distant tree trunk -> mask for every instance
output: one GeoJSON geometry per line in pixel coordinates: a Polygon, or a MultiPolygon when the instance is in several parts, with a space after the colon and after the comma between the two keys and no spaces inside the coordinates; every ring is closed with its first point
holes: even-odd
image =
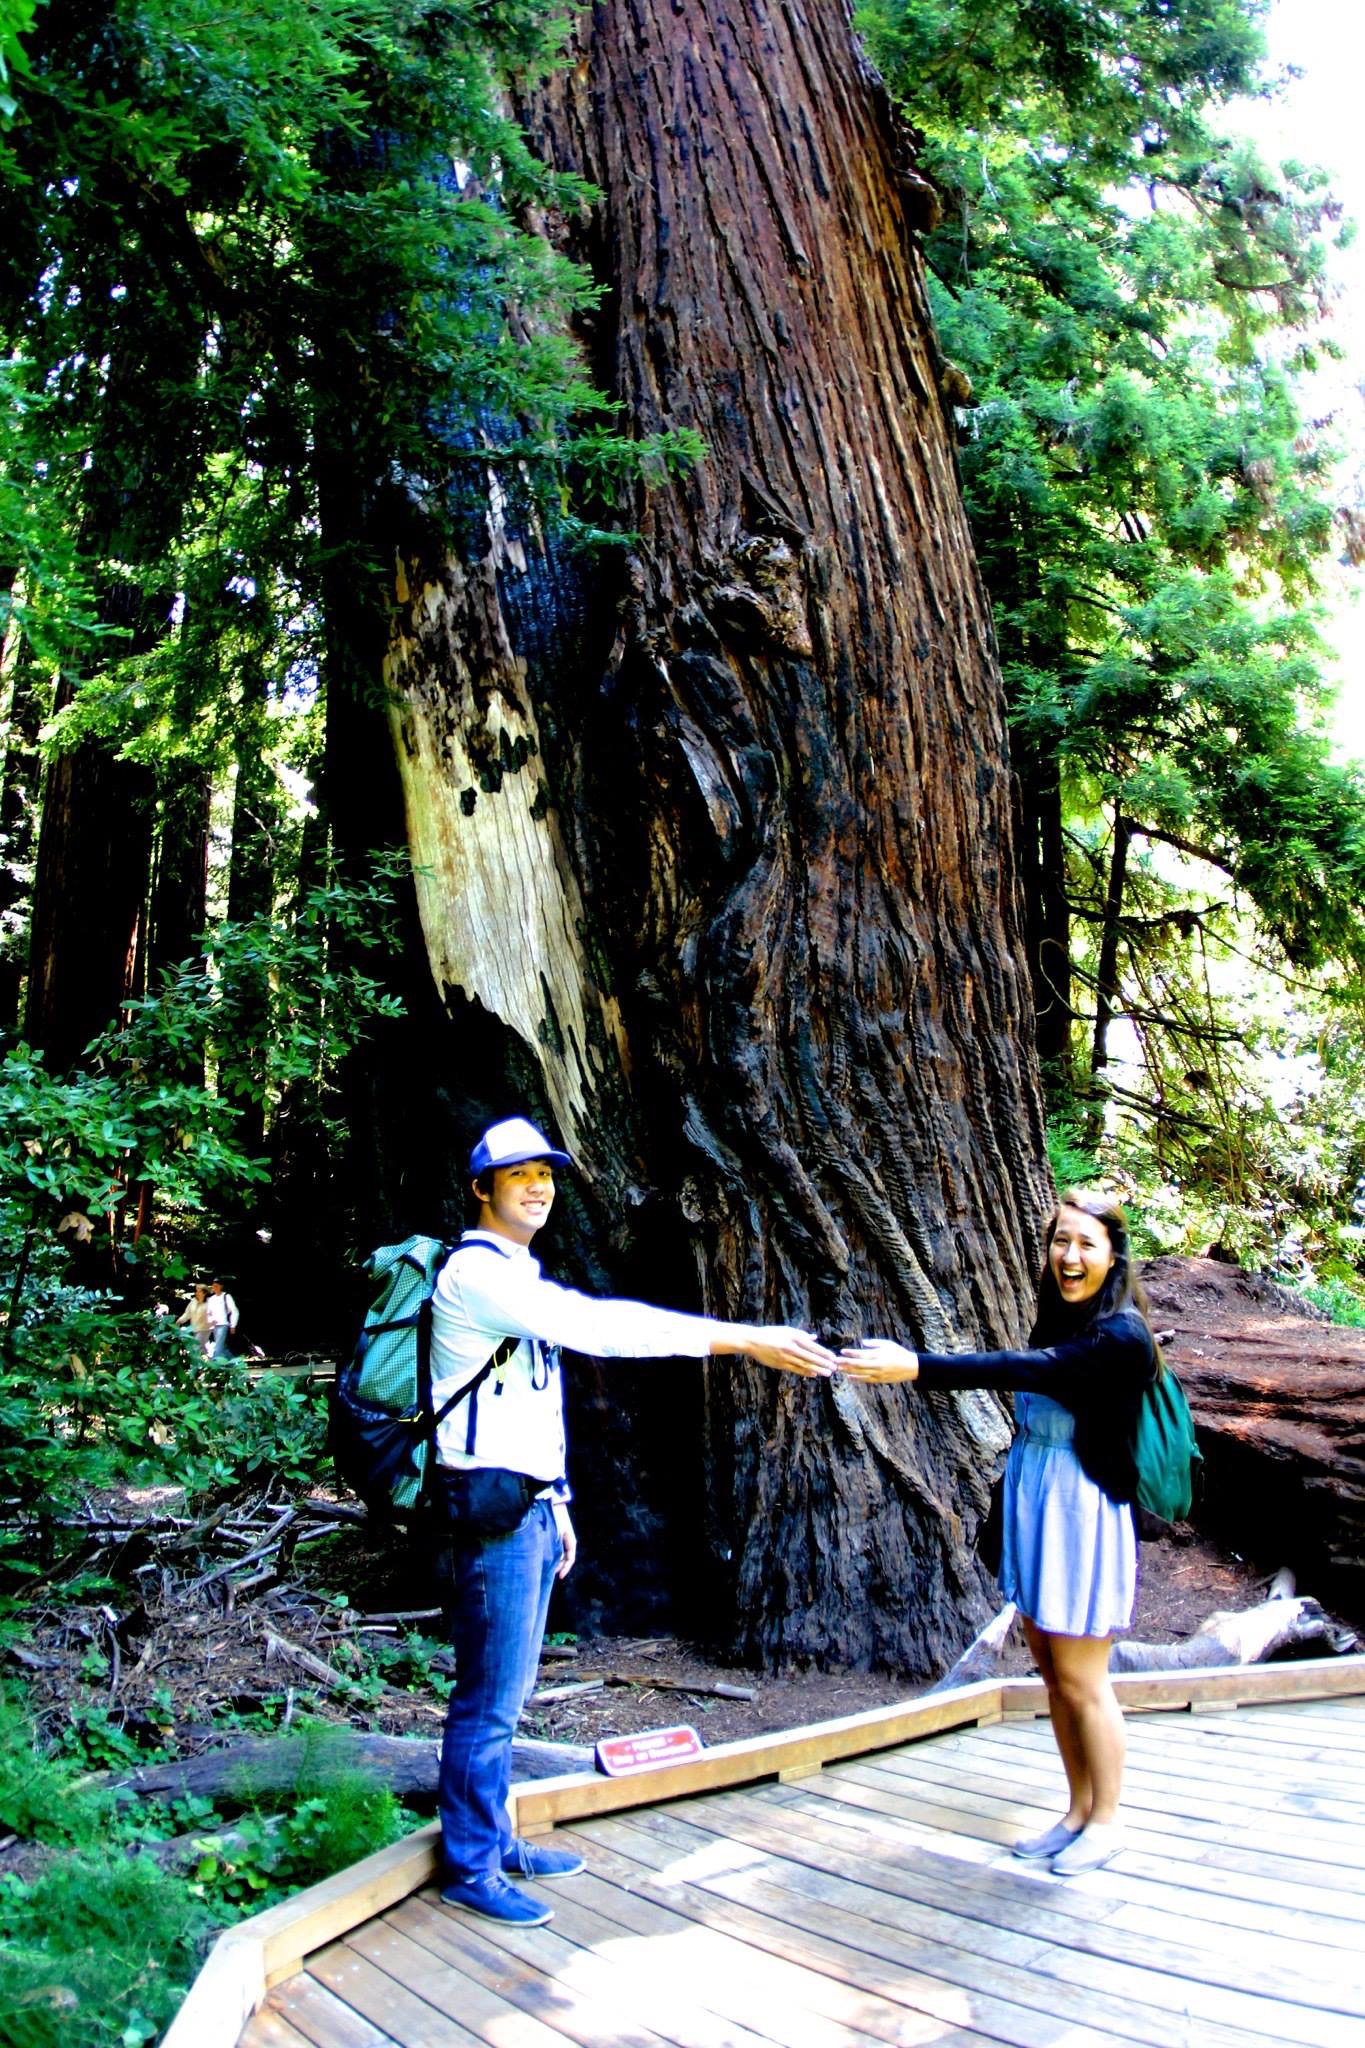
{"type": "MultiPolygon", "coordinates": [[[[453,1014],[491,1015],[538,1063],[550,1112],[582,1167],[596,1258],[618,1281],[728,1316],[808,1320],[834,1338],[888,1330],[944,1346],[1014,1338],[1023,1325],[1046,1190],[1028,982],[1016,916],[1005,733],[989,616],[973,562],[912,225],[927,196],[841,7],[609,0],[595,8],[581,57],[527,111],[543,152],[605,190],[585,246],[609,290],[590,347],[637,430],[696,427],[710,453],[695,474],[639,504],[628,561],[576,570],[488,507],[486,549],[456,563],[407,562],[398,576],[388,672],[428,953],[453,1014]]],[[[994,1400],[816,1385],[717,1362],[696,1411],[684,1368],[639,1370],[662,1394],[681,1551],[693,1575],[705,1534],[710,1617],[729,1649],[771,1664],[823,1657],[925,1673],[946,1663],[994,1606],[969,1543],[1005,1427],[994,1400]]],[[[616,1544],[635,1497],[580,1487],[590,1550],[616,1544]]],[[[632,1369],[610,1366],[579,1403],[589,1431],[636,1400],[632,1369]]]]}
{"type": "Polygon", "coordinates": [[[1027,745],[1019,750],[1020,829],[1019,858],[1023,900],[1026,954],[1032,984],[1039,1063],[1050,1084],[1065,1098],[1072,1078],[1071,1059],[1072,989],[1070,951],[1071,940],[1059,766],[1055,755],[1046,755],[1027,745]]]}
{"type": "Polygon", "coordinates": [[[1133,823],[1115,806],[1112,841],[1096,975],[1096,1012],[1091,1057],[1091,1081],[1096,1084],[1088,1124],[1088,1137],[1091,1145],[1098,1143],[1103,1127],[1103,1100],[1098,1086],[1109,1059],[1108,1034],[1119,996],[1118,959],[1120,928],[1133,823]]]}
{"type": "Polygon", "coordinates": [[[154,986],[160,971],[195,956],[200,950],[206,925],[211,788],[207,771],[195,765],[177,767],[161,776],[158,834],[150,910],[149,979],[154,986]]]}
{"type": "Polygon", "coordinates": [[[11,673],[5,731],[3,781],[0,785],[0,1033],[18,1027],[27,957],[27,929],[20,914],[28,895],[28,871],[33,855],[40,774],[38,743],[50,696],[50,679],[38,669],[21,637],[7,652],[11,673]]]}
{"type": "MultiPolygon", "coordinates": [[[[141,920],[146,905],[152,841],[154,782],[150,769],[117,758],[98,741],[85,741],[55,757],[45,775],[33,900],[25,1034],[46,1053],[50,1069],[64,1072],[76,1062],[89,1042],[112,1023],[133,985],[141,920]]],[[[65,677],[58,686],[56,710],[71,701],[75,684],[65,677]]]]}

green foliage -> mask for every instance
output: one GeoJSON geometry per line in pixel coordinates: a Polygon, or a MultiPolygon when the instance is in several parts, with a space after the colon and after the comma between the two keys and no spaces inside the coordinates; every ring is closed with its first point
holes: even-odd
{"type": "Polygon", "coordinates": [[[1074,1114],[1050,1118],[1046,1128],[1046,1141],[1049,1165],[1055,1187],[1060,1191],[1092,1185],[1101,1178],[1102,1171],[1095,1149],[1086,1143],[1082,1117],[1074,1114]]]}
{"type": "Polygon", "coordinates": [[[585,506],[611,503],[625,482],[696,459],[695,435],[633,440],[586,378],[564,323],[597,297],[589,276],[520,224],[527,210],[575,212],[590,195],[582,180],[546,170],[501,108],[507,75],[532,76],[556,58],[568,15],[530,0],[307,0],[224,7],[199,0],[117,0],[93,13],[56,0],[32,26],[21,101],[0,164],[7,177],[8,254],[0,269],[0,343],[8,352],[8,436],[0,463],[0,528],[21,568],[11,600],[28,629],[52,615],[69,629],[64,665],[85,670],[67,737],[92,730],[156,754],[191,732],[201,753],[233,737],[232,671],[251,686],[236,708],[259,701],[259,682],[317,666],[323,593],[344,550],[358,579],[378,574],[365,500],[385,500],[386,541],[419,518],[454,537],[470,510],[486,511],[486,476],[499,469],[509,507],[533,502],[552,519],[577,476],[585,506]],[[186,595],[177,629],[140,648],[131,613],[176,590],[186,595]],[[87,593],[112,581],[137,598],[95,617],[87,593]],[[112,665],[96,634],[118,629],[125,659],[112,665]]]}
{"type": "Polygon", "coordinates": [[[40,0],[6,0],[0,16],[0,127],[17,112],[17,102],[9,88],[28,75],[29,69],[23,39],[30,29],[40,0]]]}
{"type": "Polygon", "coordinates": [[[92,1849],[62,1858],[30,1885],[0,1879],[0,2005],[5,2012],[6,2041],[14,2048],[136,2048],[156,2040],[172,2018],[198,1966],[200,1938],[210,1929],[209,1916],[180,1880],[161,1871],[149,1860],[92,1849]]]}
{"type": "Polygon", "coordinates": [[[208,1914],[180,1880],[164,1873],[149,1859],[131,1859],[119,1837],[113,1798],[78,1782],[76,1765],[42,1751],[23,1712],[10,1697],[0,1694],[0,1823],[6,1832],[63,1852],[30,1883],[0,1879],[0,2003],[7,2042],[18,2048],[132,2048],[155,2039],[172,2016],[198,1964],[200,1940],[210,1926],[208,1914]]]}
{"type": "Polygon", "coordinates": [[[1335,1324],[1356,1328],[1365,1328],[1365,1289],[1354,1287],[1338,1278],[1304,1284],[1300,1291],[1310,1304],[1324,1311],[1335,1324]]]}
{"type": "MultiPolygon", "coordinates": [[[[125,1755],[100,1750],[97,1733],[84,1758],[45,1755],[15,1702],[0,1694],[0,1825],[21,1838],[61,1852],[30,1882],[0,1879],[0,2001],[6,2042],[24,2048],[131,2048],[154,2041],[174,2014],[216,1927],[276,1901],[390,1843],[413,1825],[413,1818],[365,1774],[338,1763],[330,1730],[311,1726],[284,1740],[293,1778],[268,1801],[247,1797],[248,1815],[230,1829],[206,1828],[188,1879],[161,1868],[149,1853],[148,1808],[122,1817],[111,1795],[93,1790],[76,1777],[87,1761],[127,1762],[125,1755]]],[[[180,1812],[165,1817],[175,1827],[187,1818],[180,1812]]]]}
{"type": "Polygon", "coordinates": [[[28,1249],[13,1250],[25,1227],[86,1241],[98,1216],[128,1264],[140,1257],[126,1213],[130,1189],[150,1182],[168,1205],[199,1209],[216,1191],[264,1180],[267,1168],[235,1139],[241,1101],[277,1101],[286,1089],[304,1082],[322,1083],[378,1020],[398,1014],[399,1005],[358,962],[358,955],[392,944],[392,886],[382,873],[371,881],[311,889],[292,922],[265,916],[241,926],[221,925],[206,939],[207,955],[169,972],[157,993],[129,1004],[126,1019],[87,1049],[85,1067],[66,1077],[49,1076],[40,1055],[17,1043],[0,1058],[0,1223],[19,1268],[9,1312],[9,1340],[39,1318],[23,1311],[28,1249]],[[214,1087],[173,1078],[207,1063],[214,1069],[214,1087]]]}
{"type": "Polygon", "coordinates": [[[90,1786],[75,1782],[72,1764],[43,1751],[24,1712],[11,1693],[0,1688],[0,1827],[23,1840],[76,1848],[91,1848],[108,1835],[114,1821],[113,1797],[90,1786]]]}
{"type": "Polygon", "coordinates": [[[1334,763],[1325,730],[1313,592],[1333,531],[1331,439],[1299,414],[1295,378],[1334,347],[1317,324],[1327,308],[1326,244],[1345,233],[1321,172],[1261,162],[1226,117],[1238,98],[1266,92],[1258,8],[1247,0],[1116,0],[867,0],[859,16],[893,88],[922,133],[921,162],[944,197],[943,222],[926,239],[932,300],[944,351],[972,386],[958,416],[964,489],[998,628],[1023,800],[1034,975],[1056,1113],[1065,1119],[1080,1098],[1084,1150],[1117,1127],[1122,1168],[1154,1191],[1170,1182],[1243,1213],[1262,1256],[1272,1253],[1286,1175],[1268,1158],[1246,1043],[1222,993],[1238,948],[1268,970],[1365,972],[1365,773],[1334,763]],[[1122,1017],[1144,1071],[1112,1072],[1111,1018],[1122,1017]]]}
{"type": "Polygon", "coordinates": [[[306,1883],[314,1883],[388,1845],[412,1829],[415,1820],[380,1783],[341,1759],[334,1730],[319,1722],[278,1740],[292,1777],[283,1790],[260,1796],[244,1785],[245,1816],[234,1824],[229,1835],[206,1836],[190,1881],[193,1894],[211,1904],[215,1913],[227,1919],[271,1905],[306,1883]]]}
{"type": "Polygon", "coordinates": [[[344,1055],[396,1006],[361,962],[391,942],[392,885],[381,875],[361,885],[325,885],[307,893],[297,918],[218,927],[206,961],[187,962],[88,1051],[88,1067],[58,1079],[21,1043],[0,1058],[0,1492],[22,1510],[0,1539],[4,1568],[18,1577],[51,1571],[66,1548],[60,1525],[84,1488],[130,1479],[171,1479],[193,1493],[232,1488],[272,1469],[291,1479],[310,1478],[323,1448],[323,1416],[315,1397],[296,1383],[251,1383],[239,1362],[202,1360],[198,1348],[158,1306],[135,1300],[162,1266],[175,1268],[146,1226],[157,1214],[137,1193],[154,1188],[162,1216],[182,1226],[217,1199],[261,1184],[267,1169],[237,1137],[245,1103],[278,1102],[287,1091],[321,1093],[344,1055]],[[213,1086],[174,1078],[196,1065],[212,1070],[213,1086]],[[108,1280],[92,1285],[97,1255],[108,1280]],[[81,1260],[82,1278],[69,1271],[73,1253],[81,1260]]]}

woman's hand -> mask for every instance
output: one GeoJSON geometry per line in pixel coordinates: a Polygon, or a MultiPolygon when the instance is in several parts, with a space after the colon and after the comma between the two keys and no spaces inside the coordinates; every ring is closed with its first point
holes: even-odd
{"type": "Polygon", "coordinates": [[[808,1332],[794,1327],[728,1324],[722,1326],[711,1345],[712,1355],[748,1355],[765,1366],[806,1376],[830,1377],[837,1363],[835,1356],[808,1332]]]}
{"type": "Polygon", "coordinates": [[[914,1351],[890,1339],[868,1339],[839,1353],[839,1369],[847,1377],[875,1384],[887,1384],[916,1380],[919,1370],[918,1356],[914,1351]]]}

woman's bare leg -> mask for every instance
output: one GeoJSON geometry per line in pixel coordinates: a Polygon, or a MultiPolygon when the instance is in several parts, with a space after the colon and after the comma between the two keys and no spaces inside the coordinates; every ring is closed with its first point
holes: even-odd
{"type": "Polygon", "coordinates": [[[1078,1753],[1088,1805],[1080,1815],[1080,1823],[1108,1825],[1115,1821],[1119,1804],[1126,1744],[1123,1720],[1108,1673],[1110,1638],[1048,1636],[1046,1640],[1056,1687],[1048,1686],[1054,1729],[1071,1784],[1072,1770],[1060,1730],[1063,1724],[1078,1753]],[[1062,1710],[1060,1724],[1055,1702],[1060,1702],[1062,1710]]]}
{"type": "Polygon", "coordinates": [[[1053,1643],[1077,1640],[1049,1636],[1026,1617],[1021,1616],[1025,1637],[1046,1689],[1051,1726],[1067,1779],[1069,1802],[1063,1825],[1074,1832],[1081,1830],[1090,1820],[1093,1801],[1092,1780],[1081,1733],[1069,1700],[1061,1687],[1053,1655],[1053,1643]]]}

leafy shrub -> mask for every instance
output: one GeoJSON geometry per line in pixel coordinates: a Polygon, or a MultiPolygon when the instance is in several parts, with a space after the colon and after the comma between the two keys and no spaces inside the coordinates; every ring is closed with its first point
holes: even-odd
{"type": "Polygon", "coordinates": [[[1093,1147],[1087,1143],[1079,1116],[1068,1114],[1050,1119],[1044,1132],[1049,1162],[1055,1186],[1059,1192],[1092,1185],[1101,1177],[1101,1169],[1093,1147]]]}
{"type": "Polygon", "coordinates": [[[14,1698],[0,1695],[0,1823],[6,1831],[61,1852],[33,1882],[0,1879],[0,2011],[6,2048],[138,2048],[156,2038],[172,2016],[198,1965],[199,1949],[211,1928],[210,1915],[181,1879],[167,1874],[146,1856],[131,1856],[118,1840],[120,1822],[113,1796],[80,1783],[74,1763],[44,1752],[14,1698]]]}
{"type": "MultiPolygon", "coordinates": [[[[229,1830],[205,1835],[188,1878],[165,1871],[145,1852],[152,1806],[121,1815],[112,1796],[79,1783],[77,1762],[42,1752],[15,1701],[0,1695],[0,1823],[23,1838],[62,1851],[34,1881],[0,1880],[0,2029],[7,2048],[144,2048],[171,2020],[217,1927],[260,1909],[394,1841],[416,1823],[387,1789],[338,1758],[333,1731],[315,1724],[284,1740],[296,1763],[291,1780],[282,1790],[251,1800],[249,1813],[229,1830]]],[[[182,1826],[185,1814],[169,1811],[167,1825],[182,1826]]]]}
{"type": "Polygon", "coordinates": [[[206,1837],[191,1888],[217,1912],[230,1907],[226,1917],[261,1909],[305,1885],[316,1882],[402,1837],[416,1822],[389,1790],[343,1757],[335,1730],[322,1723],[308,1723],[295,1735],[280,1738],[280,1744],[293,1758],[293,1778],[281,1789],[260,1793],[244,1783],[249,1810],[226,1836],[206,1837]]]}
{"type": "Polygon", "coordinates": [[[106,1835],[113,1822],[113,1800],[92,1788],[74,1783],[71,1763],[44,1752],[36,1742],[31,1724],[12,1696],[0,1692],[0,1830],[24,1840],[89,1848],[106,1835]]]}
{"type": "Polygon", "coordinates": [[[133,2048],[154,2040],[170,2021],[197,1968],[202,1938],[210,1931],[209,1915],[181,1879],[164,1873],[148,1858],[88,1849],[62,1858],[31,1885],[7,1879],[0,1890],[0,2004],[9,2048],[133,2048]]]}
{"type": "Polygon", "coordinates": [[[1303,1285],[1299,1290],[1306,1300],[1329,1315],[1334,1324],[1365,1329],[1365,1293],[1341,1279],[1328,1278],[1303,1285]]]}

